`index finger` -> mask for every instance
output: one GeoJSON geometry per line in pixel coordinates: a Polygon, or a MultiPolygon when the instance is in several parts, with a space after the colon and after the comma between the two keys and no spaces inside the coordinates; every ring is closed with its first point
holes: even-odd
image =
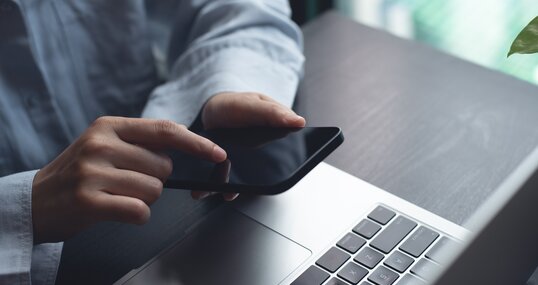
{"type": "Polygon", "coordinates": [[[177,149],[196,156],[210,161],[219,162],[224,161],[227,155],[225,151],[217,145],[208,139],[193,133],[184,126],[168,120],[160,120],[137,118],[105,118],[106,123],[111,126],[114,131],[120,139],[128,143],[144,145],[162,149],[177,149]]]}

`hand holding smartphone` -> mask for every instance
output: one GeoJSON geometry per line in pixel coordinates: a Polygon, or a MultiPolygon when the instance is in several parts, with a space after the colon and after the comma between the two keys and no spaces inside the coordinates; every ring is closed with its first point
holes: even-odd
{"type": "Polygon", "coordinates": [[[277,194],[288,190],[340,145],[343,141],[343,135],[340,129],[336,127],[273,128],[264,127],[242,128],[218,129],[199,132],[199,134],[213,141],[225,150],[228,156],[226,161],[215,164],[178,151],[168,152],[173,161],[173,171],[164,186],[170,188],[202,191],[262,194],[277,194]]]}

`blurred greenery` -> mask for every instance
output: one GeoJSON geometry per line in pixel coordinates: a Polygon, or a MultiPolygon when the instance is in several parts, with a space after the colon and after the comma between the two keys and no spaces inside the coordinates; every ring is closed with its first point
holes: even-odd
{"type": "Polygon", "coordinates": [[[336,7],[345,14],[359,21],[413,40],[425,43],[453,55],[505,73],[533,83],[538,83],[538,56],[527,56],[513,55],[507,60],[506,56],[512,42],[517,35],[538,13],[538,0],[496,0],[480,1],[458,0],[335,0],[336,7]],[[407,34],[398,34],[398,28],[408,25],[410,29],[407,34]]]}
{"type": "Polygon", "coordinates": [[[333,7],[333,0],[290,0],[289,2],[293,12],[292,15],[293,20],[300,25],[301,25],[314,18],[321,13],[333,7]]]}

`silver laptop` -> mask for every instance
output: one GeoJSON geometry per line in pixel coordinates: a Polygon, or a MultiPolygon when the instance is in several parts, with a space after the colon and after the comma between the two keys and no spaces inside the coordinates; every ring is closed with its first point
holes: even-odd
{"type": "Polygon", "coordinates": [[[434,284],[438,285],[469,284],[524,284],[538,265],[538,152],[536,149],[502,184],[488,200],[475,213],[464,228],[365,182],[325,163],[319,165],[289,191],[276,196],[244,197],[235,202],[222,206],[191,228],[187,236],[139,268],[131,271],[115,284],[323,284],[378,284],[434,284]]]}

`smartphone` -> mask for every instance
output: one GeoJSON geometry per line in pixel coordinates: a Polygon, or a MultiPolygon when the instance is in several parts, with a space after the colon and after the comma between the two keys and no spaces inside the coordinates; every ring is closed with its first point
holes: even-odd
{"type": "Polygon", "coordinates": [[[340,145],[344,139],[342,132],[338,127],[271,128],[264,127],[242,128],[220,129],[199,132],[199,134],[213,141],[227,152],[227,159],[220,163],[212,163],[178,151],[168,152],[173,161],[173,172],[164,184],[166,188],[220,192],[227,192],[261,194],[271,195],[281,193],[289,189],[340,145]]]}

